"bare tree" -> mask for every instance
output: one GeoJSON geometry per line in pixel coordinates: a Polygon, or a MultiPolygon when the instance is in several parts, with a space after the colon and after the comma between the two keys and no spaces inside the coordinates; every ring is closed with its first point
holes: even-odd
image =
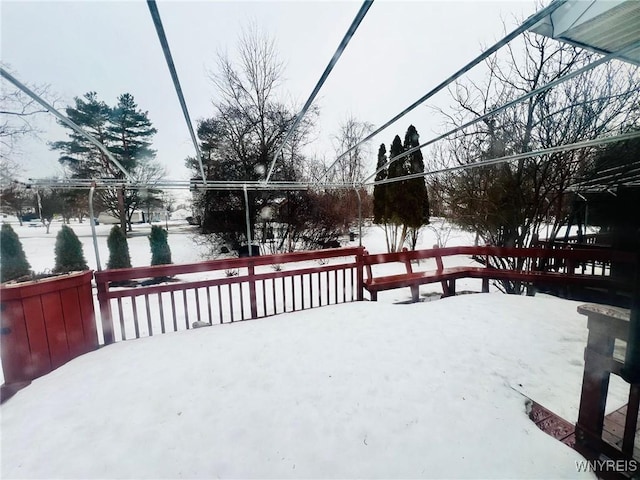
{"type": "MultiPolygon", "coordinates": [[[[439,155],[440,162],[447,165],[464,165],[488,159],[592,139],[608,133],[617,133],[638,122],[640,115],[640,79],[637,69],[617,62],[610,62],[567,81],[552,89],[543,91],[516,105],[469,127],[449,140],[448,148],[439,155]]],[[[594,149],[585,149],[568,152],[560,152],[493,166],[470,169],[438,179],[437,188],[444,193],[446,206],[456,222],[474,232],[487,243],[506,246],[529,246],[545,222],[551,224],[551,237],[555,236],[570,213],[570,199],[566,190],[577,176],[592,161],[594,149]]],[[[459,82],[450,91],[457,105],[453,113],[444,114],[450,126],[461,125],[589,63],[597,55],[529,33],[522,36],[520,47],[509,44],[503,55],[493,56],[487,62],[488,74],[484,82],[459,82]]],[[[520,286],[505,283],[506,291],[519,291],[520,286]]]]}
{"type": "Polygon", "coordinates": [[[348,115],[345,120],[340,123],[338,131],[332,138],[334,148],[337,156],[347,152],[349,152],[340,158],[332,170],[328,174],[328,178],[334,181],[342,183],[359,183],[364,179],[365,161],[371,156],[370,145],[369,141],[359,146],[359,141],[373,131],[373,124],[359,120],[352,115],[348,115]]]}
{"type": "MultiPolygon", "coordinates": [[[[19,142],[29,136],[36,136],[41,133],[41,129],[37,122],[37,117],[48,112],[40,106],[40,105],[2,77],[0,83],[0,186],[6,187],[22,173],[23,169],[15,157],[19,154],[19,142]]],[[[52,93],[49,85],[43,84],[29,86],[35,93],[42,97],[46,97],[49,102],[54,105],[57,99],[52,93]]],[[[2,64],[3,68],[10,70],[9,66],[2,64]]]]}
{"type": "MultiPolygon", "coordinates": [[[[283,65],[278,57],[275,41],[253,25],[242,32],[237,44],[235,58],[225,53],[218,55],[217,71],[210,73],[210,78],[217,90],[214,116],[200,121],[198,130],[203,156],[203,166],[208,179],[235,181],[247,180],[254,181],[265,179],[268,170],[275,160],[272,180],[298,180],[302,177],[305,161],[301,151],[309,139],[318,109],[311,108],[284,146],[283,142],[296,117],[296,109],[282,101],[280,89],[283,75],[283,65]]],[[[248,206],[241,190],[207,191],[194,195],[194,206],[200,214],[203,233],[214,232],[236,250],[247,237],[244,211],[248,207],[251,220],[251,237],[255,239],[255,229],[259,211],[286,196],[283,192],[247,192],[248,206]]],[[[187,165],[199,176],[199,164],[192,158],[187,160],[187,165]]],[[[291,196],[291,201],[295,201],[298,196],[291,196]]]]}

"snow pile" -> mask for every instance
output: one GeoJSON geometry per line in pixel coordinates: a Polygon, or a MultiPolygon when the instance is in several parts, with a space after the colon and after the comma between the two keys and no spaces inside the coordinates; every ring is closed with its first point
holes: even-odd
{"type": "Polygon", "coordinates": [[[27,387],[2,407],[2,478],[84,478],[544,478],[576,477],[580,455],[541,431],[527,418],[523,393],[571,421],[576,419],[582,373],[582,356],[587,334],[586,318],[576,313],[578,303],[542,296],[532,298],[494,294],[477,294],[409,305],[360,302],[118,343],[78,358],[27,387]]]}

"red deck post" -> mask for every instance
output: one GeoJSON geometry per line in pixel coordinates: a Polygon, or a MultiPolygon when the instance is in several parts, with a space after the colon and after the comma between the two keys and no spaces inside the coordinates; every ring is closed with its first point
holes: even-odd
{"type": "Polygon", "coordinates": [[[255,269],[254,264],[250,259],[247,266],[248,268],[250,300],[250,304],[251,318],[254,319],[258,317],[257,308],[257,301],[255,279],[255,269]]]}
{"type": "Polygon", "coordinates": [[[108,282],[99,278],[99,273],[95,275],[97,287],[97,295],[99,303],[101,320],[104,340],[105,345],[107,345],[115,342],[113,322],[110,301],[107,295],[108,293],[108,282]]]}
{"type": "Polygon", "coordinates": [[[357,279],[356,283],[356,295],[357,301],[363,301],[364,295],[364,272],[363,274],[364,262],[363,256],[365,252],[364,247],[359,247],[358,251],[356,255],[356,275],[357,279]]]}

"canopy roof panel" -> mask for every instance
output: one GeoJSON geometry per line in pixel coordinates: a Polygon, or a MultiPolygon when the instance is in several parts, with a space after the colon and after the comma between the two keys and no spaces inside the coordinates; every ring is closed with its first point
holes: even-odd
{"type": "MultiPolygon", "coordinates": [[[[640,2],[636,0],[594,0],[589,2],[582,0],[568,0],[529,29],[532,32],[566,42],[601,53],[610,53],[619,51],[631,45],[640,40],[640,2]]],[[[640,47],[636,47],[620,56],[621,59],[640,66],[640,47]]],[[[555,4],[561,0],[554,0],[555,4]]]]}

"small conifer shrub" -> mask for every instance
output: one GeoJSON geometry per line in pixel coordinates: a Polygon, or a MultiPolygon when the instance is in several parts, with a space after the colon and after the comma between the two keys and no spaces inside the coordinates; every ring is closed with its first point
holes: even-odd
{"type": "Polygon", "coordinates": [[[83,246],[75,233],[67,224],[62,226],[56,237],[55,252],[55,265],[53,269],[53,273],[65,273],[73,271],[89,270],[83,251],[83,246]]]}
{"type": "Polygon", "coordinates": [[[21,243],[18,236],[9,224],[3,223],[0,229],[0,281],[4,282],[16,279],[30,274],[30,265],[27,260],[21,243]]]}
{"type": "Polygon", "coordinates": [[[131,268],[131,260],[126,235],[118,225],[115,225],[111,230],[107,239],[107,243],[109,251],[109,259],[107,265],[107,269],[127,268],[131,268]]]}
{"type": "Polygon", "coordinates": [[[170,248],[167,241],[168,236],[168,232],[160,226],[152,226],[150,235],[148,237],[152,254],[151,265],[155,265],[172,264],[170,248]]]}

